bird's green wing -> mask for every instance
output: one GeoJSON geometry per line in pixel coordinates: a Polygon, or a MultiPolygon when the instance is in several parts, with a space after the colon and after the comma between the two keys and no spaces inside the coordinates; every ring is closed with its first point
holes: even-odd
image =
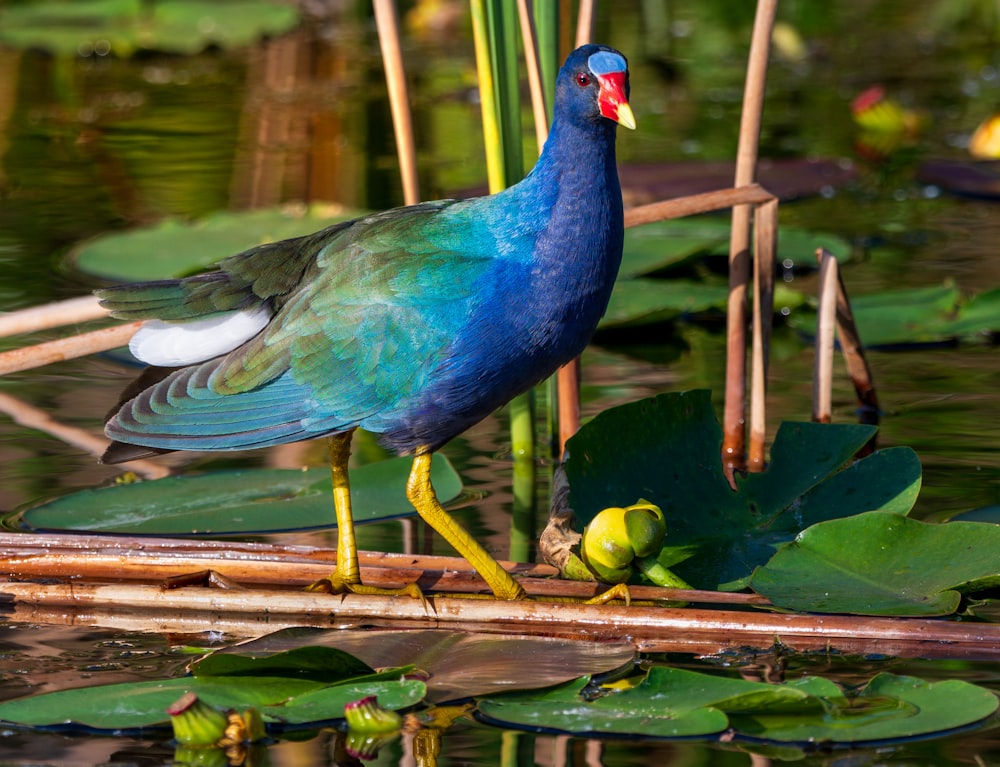
{"type": "Polygon", "coordinates": [[[339,223],[313,234],[258,246],[225,259],[219,263],[217,270],[184,278],[120,285],[96,291],[104,307],[109,309],[114,317],[125,320],[154,319],[174,322],[200,319],[224,312],[252,309],[267,304],[277,306],[300,286],[315,257],[317,247],[323,242],[336,237],[356,222],[339,223]]]}
{"type": "Polygon", "coordinates": [[[249,391],[289,371],[294,381],[307,387],[325,414],[355,420],[385,409],[421,389],[431,371],[446,357],[449,347],[474,310],[476,303],[490,295],[491,251],[479,256],[481,249],[458,237],[435,216],[441,204],[396,210],[364,219],[326,239],[318,250],[298,289],[284,298],[280,309],[261,333],[222,359],[211,378],[211,387],[222,395],[249,391]]]}

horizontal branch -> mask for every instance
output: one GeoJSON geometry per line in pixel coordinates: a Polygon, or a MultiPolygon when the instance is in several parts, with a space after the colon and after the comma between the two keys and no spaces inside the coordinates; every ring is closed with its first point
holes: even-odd
{"type": "MultiPolygon", "coordinates": [[[[877,653],[899,656],[1000,659],[1000,625],[903,618],[773,613],[760,610],[762,599],[755,595],[633,587],[633,599],[653,598],[709,602],[739,601],[757,609],[747,610],[608,605],[599,606],[554,600],[587,597],[604,587],[549,578],[555,571],[546,565],[504,563],[535,598],[521,603],[463,597],[453,594],[428,596],[427,608],[413,598],[307,593],[299,587],[329,573],[336,553],[328,549],[253,543],[83,535],[0,534],[0,564],[11,579],[66,577],[66,582],[0,582],[0,599],[7,599],[9,617],[16,620],[162,631],[223,631],[250,637],[288,626],[341,627],[360,624],[396,628],[430,628],[571,637],[600,641],[629,637],[640,651],[710,653],[749,648],[770,649],[777,643],[796,651],[835,651],[860,654],[877,653]],[[158,580],[173,575],[210,568],[241,585],[262,584],[260,588],[166,588],[132,579],[158,580]],[[96,583],[87,579],[100,577],[114,582],[96,583]]],[[[399,585],[414,579],[426,587],[454,592],[482,590],[482,583],[462,558],[361,553],[363,579],[373,585],[399,585]]]]}
{"type": "Polygon", "coordinates": [[[84,322],[108,316],[108,310],[100,306],[99,299],[91,294],[71,299],[4,313],[0,313],[0,337],[34,332],[80,322],[84,322]]]}
{"type": "Polygon", "coordinates": [[[127,323],[0,353],[0,376],[39,367],[56,362],[72,359],[121,347],[126,345],[142,323],[141,320],[127,323]]]}
{"type": "Polygon", "coordinates": [[[733,206],[745,204],[762,204],[776,199],[774,195],[755,183],[740,187],[714,191],[667,200],[631,208],[625,211],[625,227],[632,227],[665,220],[678,218],[732,208],[733,206]]]}
{"type": "Polygon", "coordinates": [[[855,654],[878,653],[906,657],[950,657],[993,659],[1000,657],[1000,625],[959,623],[929,620],[805,615],[728,610],[579,604],[538,601],[511,602],[430,595],[425,605],[413,598],[347,594],[342,596],[295,591],[188,588],[166,590],[153,586],[128,584],[44,583],[0,583],[0,598],[6,599],[8,616],[14,620],[166,631],[223,631],[243,636],[256,636],[290,626],[334,628],[360,625],[401,629],[430,627],[493,633],[552,636],[604,642],[629,637],[639,651],[711,653],[758,648],[768,650],[778,645],[797,651],[836,651],[855,654]]]}

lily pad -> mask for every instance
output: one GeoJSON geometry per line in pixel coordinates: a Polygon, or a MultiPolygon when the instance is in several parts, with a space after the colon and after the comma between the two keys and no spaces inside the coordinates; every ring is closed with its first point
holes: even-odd
{"type": "Polygon", "coordinates": [[[871,512],[854,517],[829,521],[810,527],[755,572],[750,582],[752,589],[768,597],[777,606],[800,611],[853,613],[866,615],[927,616],[952,614],[958,607],[962,594],[1000,586],[1000,525],[972,522],[930,524],[882,512],[871,512]]]}
{"type": "Polygon", "coordinates": [[[857,694],[842,698],[826,698],[824,711],[819,715],[786,715],[767,712],[731,716],[731,723],[740,735],[780,742],[837,743],[877,742],[943,732],[972,724],[993,714],[998,709],[998,700],[995,694],[985,689],[960,680],[947,680],[933,683],[917,678],[883,673],[875,676],[857,694]]]}
{"type": "Polygon", "coordinates": [[[637,735],[666,738],[716,734],[726,729],[729,721],[725,714],[715,709],[677,702],[681,705],[674,709],[650,694],[645,697],[645,704],[637,708],[619,704],[614,697],[590,702],[581,696],[589,680],[584,678],[542,693],[513,694],[479,701],[477,714],[490,723],[542,732],[558,731],[582,735],[637,735]]]}
{"type": "Polygon", "coordinates": [[[684,315],[704,312],[713,309],[724,309],[728,298],[728,290],[726,285],[698,283],[693,281],[640,279],[636,278],[617,281],[606,313],[600,322],[600,329],[604,330],[673,320],[684,315]]]}
{"type": "Polygon", "coordinates": [[[490,722],[537,731],[558,731],[579,735],[608,735],[654,737],[711,736],[732,728],[733,735],[774,742],[849,743],[886,740],[949,730],[984,719],[999,707],[995,694],[966,682],[951,680],[932,684],[919,679],[879,673],[857,694],[846,695],[834,682],[818,677],[805,677],[782,684],[769,684],[655,665],[638,685],[622,691],[589,689],[585,679],[546,691],[513,694],[479,701],[478,715],[490,722]]]}
{"type": "Polygon", "coordinates": [[[104,730],[133,730],[168,724],[167,707],[186,692],[194,692],[205,702],[220,709],[256,707],[268,723],[302,724],[342,718],[344,704],[366,696],[377,695],[381,706],[392,709],[406,708],[421,702],[427,688],[422,681],[400,679],[406,668],[387,669],[377,673],[360,661],[332,648],[310,647],[262,658],[210,657],[192,665],[193,676],[166,680],[116,684],[58,691],[0,703],[0,720],[24,726],[40,727],[45,726],[86,727],[104,730]]]}
{"type": "MultiPolygon", "coordinates": [[[[709,256],[728,257],[731,223],[728,217],[702,216],[677,220],[662,221],[630,228],[626,232],[620,276],[628,278],[649,274],[686,263],[698,257],[709,256]]],[[[783,226],[779,231],[777,259],[808,268],[816,269],[815,251],[822,246],[842,262],[851,258],[851,244],[838,235],[783,226]]]]}
{"type": "Polygon", "coordinates": [[[707,390],[666,394],[607,410],[585,425],[569,442],[566,469],[578,528],[582,529],[603,507],[627,505],[642,497],[662,508],[667,524],[667,538],[658,560],[696,588],[729,590],[744,587],[754,568],[767,562],[777,549],[813,523],[879,509],[902,515],[908,513],[920,490],[921,466],[913,450],[903,447],[881,450],[853,464],[850,458],[873,436],[873,426],[800,423],[782,423],[773,443],[768,470],[738,478],[738,489],[733,491],[724,477],[720,462],[722,435],[707,390]]]}
{"type": "MultiPolygon", "coordinates": [[[[85,490],[61,497],[21,513],[7,523],[37,531],[82,531],[126,534],[197,535],[212,536],[334,527],[335,523],[329,468],[321,467],[304,471],[269,469],[242,470],[176,477],[85,490]]],[[[405,486],[410,469],[410,458],[402,457],[369,464],[351,470],[351,487],[355,522],[368,522],[395,518],[415,513],[405,496],[405,486]]],[[[437,455],[432,465],[432,481],[443,503],[456,498],[461,491],[461,480],[445,456],[437,455]]]]}
{"type": "Polygon", "coordinates": [[[727,243],[729,238],[729,225],[727,221],[707,218],[695,218],[651,223],[626,230],[620,277],[629,278],[648,274],[687,262],[695,258],[717,251],[727,243]]]}
{"type": "Polygon", "coordinates": [[[226,257],[261,244],[311,233],[336,223],[363,215],[362,211],[350,211],[327,205],[307,207],[289,207],[237,212],[219,212],[192,222],[167,219],[151,227],[100,236],[75,247],[68,256],[76,268],[89,275],[120,282],[154,280],[181,276],[207,269],[226,257]]]}
{"type": "Polygon", "coordinates": [[[469,697],[558,684],[585,675],[608,674],[630,666],[635,657],[634,645],[625,639],[614,643],[525,636],[507,636],[439,630],[373,631],[330,630],[307,628],[290,628],[217,652],[201,663],[222,661],[234,652],[243,664],[248,658],[296,647],[335,647],[377,668],[413,665],[428,675],[427,701],[437,703],[469,697]]]}
{"type": "Polygon", "coordinates": [[[14,48],[36,48],[63,54],[102,52],[126,56],[143,49],[185,54],[194,54],[210,46],[231,47],[246,45],[268,35],[278,35],[293,29],[299,22],[299,12],[295,5],[267,0],[158,0],[154,4],[135,0],[58,0],[54,2],[6,4],[0,11],[0,42],[14,48]]]}
{"type": "MultiPolygon", "coordinates": [[[[933,287],[892,291],[855,297],[852,301],[855,318],[860,335],[866,347],[934,343],[1000,332],[1000,289],[985,291],[970,298],[964,297],[952,283],[933,287]]],[[[815,332],[815,313],[810,311],[792,313],[788,324],[811,337],[815,332]]]]}

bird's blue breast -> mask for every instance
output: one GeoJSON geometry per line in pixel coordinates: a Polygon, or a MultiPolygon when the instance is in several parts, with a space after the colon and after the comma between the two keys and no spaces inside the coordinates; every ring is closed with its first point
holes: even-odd
{"type": "MultiPolygon", "coordinates": [[[[474,253],[483,267],[477,271],[475,286],[456,286],[462,292],[473,287],[468,300],[426,314],[427,321],[449,329],[452,341],[424,385],[389,408],[361,422],[362,427],[383,434],[384,441],[399,451],[440,446],[555,371],[584,349],[606,307],[620,260],[622,233],[614,211],[560,218],[557,194],[545,195],[527,186],[510,190],[502,205],[489,205],[485,199],[457,205],[437,217],[424,236],[437,247],[474,253]],[[448,216],[455,216],[463,225],[452,227],[448,216]]],[[[449,279],[446,270],[431,279],[449,279]]]]}

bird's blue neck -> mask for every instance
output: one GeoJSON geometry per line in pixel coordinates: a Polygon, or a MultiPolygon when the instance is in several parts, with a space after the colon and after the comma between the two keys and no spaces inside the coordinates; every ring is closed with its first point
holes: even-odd
{"type": "Polygon", "coordinates": [[[554,206],[559,200],[565,204],[579,203],[582,210],[595,200],[606,201],[610,192],[611,199],[621,199],[615,156],[615,125],[601,118],[597,122],[578,125],[571,121],[556,121],[553,125],[538,161],[529,175],[514,188],[521,194],[526,193],[534,197],[536,204],[541,200],[551,200],[554,206]]]}

